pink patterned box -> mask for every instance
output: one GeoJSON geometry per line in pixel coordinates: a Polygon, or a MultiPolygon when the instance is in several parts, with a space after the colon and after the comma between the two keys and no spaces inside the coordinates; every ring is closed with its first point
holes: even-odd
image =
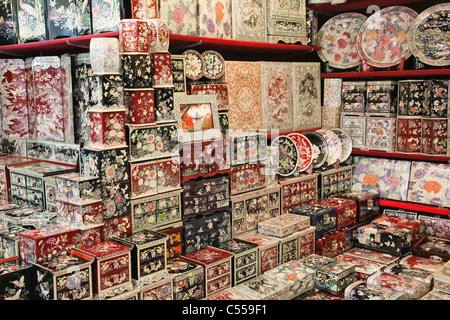
{"type": "Polygon", "coordinates": [[[125,111],[99,111],[91,110],[90,113],[91,137],[91,146],[95,148],[114,148],[126,146],[125,121],[125,111]]]}

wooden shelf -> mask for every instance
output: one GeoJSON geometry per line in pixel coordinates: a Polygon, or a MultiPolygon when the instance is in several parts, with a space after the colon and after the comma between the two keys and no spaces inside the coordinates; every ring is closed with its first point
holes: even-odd
{"type": "MultiPolygon", "coordinates": [[[[322,49],[320,46],[308,46],[293,44],[281,44],[231,40],[200,37],[171,34],[169,51],[173,53],[181,53],[190,48],[201,51],[204,50],[215,50],[220,53],[225,52],[230,52],[268,54],[275,55],[279,54],[286,55],[294,55],[312,52],[322,49]]],[[[90,39],[101,37],[119,37],[119,32],[109,32],[100,34],[35,42],[20,44],[0,46],[0,54],[4,56],[21,57],[27,57],[45,55],[60,55],[64,53],[72,53],[89,52],[90,39]]]]}
{"type": "Polygon", "coordinates": [[[372,157],[392,158],[399,159],[415,161],[439,162],[443,163],[450,162],[450,156],[442,155],[433,155],[423,154],[407,153],[395,152],[377,151],[369,150],[353,149],[352,152],[353,155],[360,155],[372,157]]]}
{"type": "Polygon", "coordinates": [[[307,6],[308,8],[322,12],[337,13],[358,10],[367,10],[370,6],[374,5],[380,7],[380,8],[397,5],[406,5],[410,4],[424,2],[428,2],[425,0],[348,0],[348,3],[338,4],[334,5],[330,3],[316,4],[308,4],[307,6]]]}
{"type": "Polygon", "coordinates": [[[349,72],[327,73],[322,73],[321,76],[323,78],[340,78],[348,80],[371,80],[378,79],[382,80],[397,79],[409,79],[432,78],[450,78],[450,68],[446,69],[431,69],[409,70],[395,71],[397,70],[387,71],[358,72],[349,72]]]}
{"type": "Polygon", "coordinates": [[[425,212],[426,213],[442,215],[450,215],[450,208],[442,208],[434,206],[402,201],[397,201],[393,200],[381,199],[380,202],[380,206],[406,210],[411,211],[425,212]]]}

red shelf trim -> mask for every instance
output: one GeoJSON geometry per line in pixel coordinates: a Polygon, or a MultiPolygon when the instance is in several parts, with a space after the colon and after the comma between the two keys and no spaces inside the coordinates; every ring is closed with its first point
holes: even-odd
{"type": "Polygon", "coordinates": [[[420,204],[408,202],[397,201],[391,200],[381,199],[380,201],[380,205],[386,207],[390,207],[407,210],[412,211],[416,211],[428,213],[433,214],[446,215],[450,215],[450,209],[441,208],[429,205],[420,204]]]}
{"type": "Polygon", "coordinates": [[[340,12],[356,10],[366,10],[369,6],[374,5],[381,7],[384,7],[396,5],[407,5],[413,3],[424,2],[424,0],[349,0],[349,2],[341,4],[334,5],[329,3],[317,4],[311,4],[307,5],[308,8],[324,12],[340,12]]]}
{"type": "Polygon", "coordinates": [[[355,79],[369,79],[378,78],[376,79],[385,78],[418,78],[425,77],[423,78],[436,77],[450,77],[450,69],[421,69],[419,70],[385,71],[359,72],[351,72],[329,73],[322,73],[321,76],[323,78],[332,78],[355,79]]]}
{"type": "Polygon", "coordinates": [[[450,156],[440,155],[415,154],[409,153],[393,152],[379,151],[369,150],[353,149],[352,152],[354,155],[358,155],[378,157],[397,158],[399,159],[414,160],[437,162],[450,162],[450,156]]]}

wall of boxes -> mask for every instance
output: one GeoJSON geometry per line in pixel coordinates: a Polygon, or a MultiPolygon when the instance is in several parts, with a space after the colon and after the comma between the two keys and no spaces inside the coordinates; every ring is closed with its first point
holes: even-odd
{"type": "Polygon", "coordinates": [[[450,164],[433,156],[449,158],[449,80],[444,77],[371,77],[371,73],[404,71],[407,59],[415,70],[449,70],[435,50],[424,55],[423,38],[430,37],[427,27],[438,25],[450,10],[450,4],[430,5],[419,12],[408,7],[390,6],[370,15],[350,11],[327,16],[319,25],[320,5],[344,3],[351,1],[181,0],[86,0],[18,1],[0,3],[0,54],[2,49],[42,41],[43,48],[52,40],[89,36],[89,44],[76,53],[0,58],[0,118],[1,122],[0,189],[0,299],[27,300],[368,300],[450,300],[450,212],[435,216],[430,211],[409,210],[383,205],[385,200],[450,211],[450,164]],[[309,60],[263,61],[259,59],[229,59],[218,50],[195,48],[207,37],[221,42],[248,41],[247,49],[262,43],[284,46],[322,46],[309,60]],[[382,27],[387,15],[398,17],[395,49],[385,29],[372,31],[370,21],[377,18],[382,27]],[[174,35],[191,37],[199,43],[170,47],[174,35]],[[388,58],[375,51],[377,45],[394,52],[388,58]]]}

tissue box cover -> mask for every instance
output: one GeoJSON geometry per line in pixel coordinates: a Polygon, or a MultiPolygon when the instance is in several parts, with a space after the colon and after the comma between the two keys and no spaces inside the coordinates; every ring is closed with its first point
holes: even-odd
{"type": "Polygon", "coordinates": [[[320,238],[326,234],[332,232],[336,230],[336,208],[332,207],[323,206],[318,204],[313,204],[311,205],[303,205],[296,209],[291,211],[293,215],[294,214],[309,217],[310,221],[310,225],[316,227],[315,232],[315,237],[316,239],[320,238]]]}
{"type": "Polygon", "coordinates": [[[427,283],[420,281],[403,277],[396,275],[384,272],[380,273],[374,274],[367,279],[367,285],[372,288],[377,288],[381,286],[389,288],[399,292],[407,293],[411,299],[419,299],[429,291],[430,291],[429,285],[427,283]]]}
{"type": "Polygon", "coordinates": [[[258,267],[259,265],[258,274],[259,275],[263,274],[267,271],[277,266],[278,266],[279,239],[266,236],[257,233],[254,231],[238,235],[237,238],[242,239],[246,241],[254,243],[258,245],[258,254],[259,260],[258,267]]]}
{"type": "Polygon", "coordinates": [[[5,259],[0,259],[0,270],[3,270],[0,274],[0,298],[3,300],[28,300],[32,298],[33,292],[33,265],[23,262],[16,256],[5,259]]]}

